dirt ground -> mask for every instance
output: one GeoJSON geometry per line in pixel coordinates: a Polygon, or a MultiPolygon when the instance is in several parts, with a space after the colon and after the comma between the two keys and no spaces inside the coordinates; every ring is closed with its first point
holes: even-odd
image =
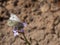
{"type": "Polygon", "coordinates": [[[15,14],[19,17],[22,22],[26,22],[27,23],[27,27],[24,28],[25,32],[25,34],[28,40],[31,44],[32,45],[60,45],[60,0],[55,1],[53,0],[0,0],[0,45],[27,45],[23,39],[22,40],[23,37],[21,33],[19,36],[20,37],[15,38],[12,31],[13,30],[12,27],[7,26],[6,24],[8,19],[9,19],[10,15],[10,13],[14,13],[15,14]]]}

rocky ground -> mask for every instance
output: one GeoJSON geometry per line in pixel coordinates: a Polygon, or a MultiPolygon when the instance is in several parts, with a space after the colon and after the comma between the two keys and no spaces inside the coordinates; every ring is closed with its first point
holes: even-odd
{"type": "Polygon", "coordinates": [[[13,36],[12,27],[7,26],[6,23],[10,16],[10,13],[14,13],[15,14],[19,17],[22,22],[26,22],[27,23],[27,27],[24,28],[25,32],[25,34],[28,40],[31,44],[32,45],[60,45],[60,0],[55,1],[53,0],[0,0],[0,45],[27,45],[23,39],[21,38],[23,38],[22,34],[18,35],[20,36],[16,38],[13,36]]]}

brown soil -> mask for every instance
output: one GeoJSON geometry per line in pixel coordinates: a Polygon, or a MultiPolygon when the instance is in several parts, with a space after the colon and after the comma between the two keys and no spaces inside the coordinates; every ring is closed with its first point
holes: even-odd
{"type": "Polygon", "coordinates": [[[18,35],[20,36],[16,38],[13,36],[12,27],[8,27],[6,24],[6,23],[10,16],[10,13],[14,13],[15,14],[20,18],[22,22],[26,22],[27,23],[27,27],[23,29],[25,29],[25,34],[28,40],[31,44],[32,45],[60,45],[60,0],[59,0],[56,2],[53,0],[3,0],[5,1],[1,0],[0,1],[0,45],[28,45],[24,43],[26,42],[25,41],[21,39],[23,38],[22,34],[18,35]]]}

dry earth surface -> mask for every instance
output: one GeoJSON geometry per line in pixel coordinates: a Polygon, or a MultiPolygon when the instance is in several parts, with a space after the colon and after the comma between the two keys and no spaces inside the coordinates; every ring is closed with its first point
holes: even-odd
{"type": "Polygon", "coordinates": [[[49,0],[0,0],[0,45],[27,45],[25,41],[21,39],[23,39],[23,38],[22,34],[18,35],[20,36],[16,38],[13,36],[12,27],[7,26],[6,23],[10,16],[10,13],[14,13],[15,14],[19,17],[22,22],[26,22],[27,23],[27,27],[24,28],[25,32],[25,34],[28,40],[31,44],[32,45],[60,45],[60,1],[58,0],[59,1],[49,0]]]}

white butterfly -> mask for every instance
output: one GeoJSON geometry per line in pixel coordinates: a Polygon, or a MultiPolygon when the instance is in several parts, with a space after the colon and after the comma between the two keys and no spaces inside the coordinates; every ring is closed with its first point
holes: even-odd
{"type": "Polygon", "coordinates": [[[10,26],[15,26],[19,21],[20,23],[20,20],[16,15],[11,13],[9,20],[7,21],[7,25],[10,26]]]}

